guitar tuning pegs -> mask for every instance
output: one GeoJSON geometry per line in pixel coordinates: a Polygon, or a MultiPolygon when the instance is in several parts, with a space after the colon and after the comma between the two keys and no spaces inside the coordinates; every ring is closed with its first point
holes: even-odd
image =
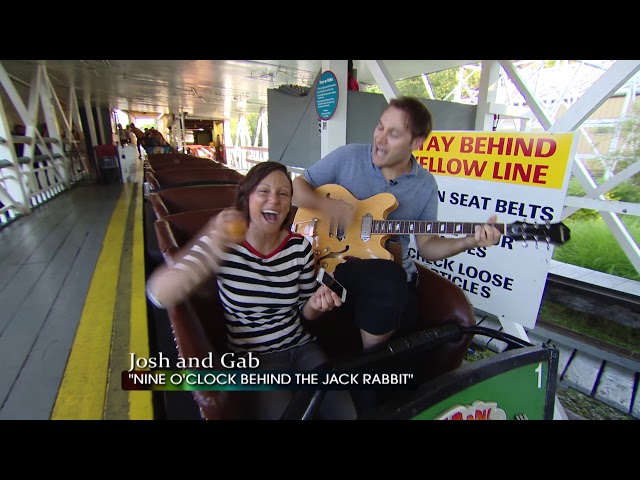
{"type": "MultiPolygon", "coordinates": [[[[529,244],[528,245],[527,238],[527,232],[525,227],[523,230],[523,233],[522,244],[524,248],[527,248],[529,244]]],[[[522,222],[521,220],[522,225],[526,225],[526,218],[523,217],[522,222]]],[[[537,238],[536,240],[536,249],[537,247],[537,238]]],[[[534,221],[534,228],[535,226],[535,219],[534,221]]]]}

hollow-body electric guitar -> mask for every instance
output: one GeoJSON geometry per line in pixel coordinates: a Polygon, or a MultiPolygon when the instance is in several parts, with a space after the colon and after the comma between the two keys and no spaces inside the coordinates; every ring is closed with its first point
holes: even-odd
{"type": "MultiPolygon", "coordinates": [[[[352,223],[348,226],[336,219],[324,216],[319,210],[300,208],[296,212],[292,226],[292,231],[299,233],[310,239],[314,249],[315,265],[316,269],[322,267],[331,273],[339,263],[346,261],[347,257],[393,259],[392,253],[384,247],[385,243],[391,236],[400,234],[431,235],[459,234],[466,235],[474,233],[476,225],[483,225],[485,222],[453,222],[402,220],[387,220],[386,216],[398,206],[395,196],[390,193],[381,193],[364,200],[358,200],[345,188],[335,183],[318,187],[315,191],[333,199],[347,202],[355,209],[352,223]]],[[[561,223],[534,224],[523,222],[515,222],[510,224],[496,223],[496,227],[503,235],[520,241],[540,243],[561,245],[570,239],[570,229],[561,223]]]]}

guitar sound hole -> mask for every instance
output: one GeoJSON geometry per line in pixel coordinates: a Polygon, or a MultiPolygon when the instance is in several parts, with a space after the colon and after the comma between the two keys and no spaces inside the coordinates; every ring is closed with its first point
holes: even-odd
{"type": "Polygon", "coordinates": [[[322,266],[323,259],[340,257],[341,255],[345,253],[349,250],[349,246],[347,245],[344,249],[340,251],[332,252],[317,259],[316,264],[322,266]]]}

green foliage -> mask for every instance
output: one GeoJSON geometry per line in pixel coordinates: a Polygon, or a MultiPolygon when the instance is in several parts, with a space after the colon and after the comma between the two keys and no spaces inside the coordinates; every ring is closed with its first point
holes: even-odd
{"type": "MultiPolygon", "coordinates": [[[[252,146],[255,139],[257,129],[257,124],[259,116],[259,113],[249,113],[245,114],[252,144],[252,146]]],[[[262,141],[260,138],[260,143],[262,141]]],[[[257,146],[261,146],[260,144],[257,146]]]]}
{"type": "Polygon", "coordinates": [[[230,118],[229,122],[230,136],[232,142],[235,146],[236,130],[237,130],[238,118],[230,118]]]}
{"type": "MultiPolygon", "coordinates": [[[[600,157],[601,164],[606,167],[609,172],[615,174],[619,173],[640,159],[640,102],[636,102],[631,106],[626,115],[615,125],[596,128],[595,135],[607,138],[617,138],[616,149],[600,157]]],[[[632,188],[640,189],[640,176],[636,175],[626,181],[629,185],[617,187],[621,190],[614,193],[616,199],[622,199],[626,195],[633,195],[633,198],[638,198],[639,194],[630,192],[632,188]]],[[[626,198],[624,201],[633,201],[626,198]]]]}
{"type": "Polygon", "coordinates": [[[625,118],[619,124],[621,138],[623,140],[621,144],[622,156],[629,160],[634,160],[640,156],[640,103],[635,102],[631,107],[625,118]]]}
{"type": "Polygon", "coordinates": [[[609,192],[608,192],[607,196],[610,200],[614,200],[627,202],[634,203],[640,203],[640,185],[631,179],[621,183],[609,192]]]}
{"type": "MultiPolygon", "coordinates": [[[[571,231],[571,240],[560,247],[554,248],[553,259],[562,262],[633,280],[640,281],[640,275],[621,248],[608,227],[601,218],[586,220],[572,220],[573,215],[564,222],[571,231]]],[[[634,238],[640,238],[640,218],[630,216],[626,219],[626,227],[634,238]]]]}
{"type": "Polygon", "coordinates": [[[428,75],[429,81],[431,85],[434,96],[436,100],[451,100],[450,94],[455,88],[458,82],[458,75],[459,69],[455,68],[433,73],[428,75]]]}
{"type": "Polygon", "coordinates": [[[380,87],[376,85],[369,85],[365,87],[362,90],[369,93],[373,93],[382,94],[382,91],[380,87]]]}
{"type": "MultiPolygon", "coordinates": [[[[248,125],[249,135],[251,139],[251,146],[253,143],[257,129],[257,124],[259,116],[259,113],[248,113],[244,115],[248,125]]],[[[238,117],[234,118],[231,118],[229,122],[230,133],[233,144],[235,145],[236,139],[236,134],[238,122],[238,117]]],[[[262,136],[261,141],[262,143],[262,136]]]]}
{"type": "MultiPolygon", "coordinates": [[[[573,221],[584,221],[595,220],[600,218],[599,214],[596,210],[586,209],[580,209],[571,215],[570,218],[573,221]]],[[[568,196],[584,197],[586,195],[585,191],[582,186],[575,177],[571,177],[568,187],[567,192],[568,196]]]]}
{"type": "Polygon", "coordinates": [[[586,312],[578,311],[572,309],[568,307],[547,301],[542,302],[538,317],[546,321],[583,334],[633,351],[640,352],[640,329],[638,329],[614,322],[608,319],[592,315],[586,312]]]}
{"type": "MultiPolygon", "coordinates": [[[[451,94],[457,85],[459,69],[455,68],[432,73],[427,76],[436,100],[451,100],[451,94]]],[[[397,81],[396,85],[401,95],[414,96],[421,98],[430,98],[427,89],[421,75],[397,81]]],[[[467,81],[474,89],[479,85],[480,73],[476,72],[469,76],[467,81]]],[[[364,90],[370,93],[377,93],[381,94],[382,90],[376,85],[372,85],[365,88],[364,90]]]]}
{"type": "Polygon", "coordinates": [[[567,191],[567,195],[581,197],[586,195],[585,191],[581,184],[579,182],[575,177],[571,177],[568,187],[567,191]]]}
{"type": "Polygon", "coordinates": [[[154,123],[149,123],[140,125],[136,125],[138,128],[144,132],[145,128],[148,129],[154,128],[156,129],[158,128],[157,123],[158,122],[152,122],[154,123]]]}
{"type": "Polygon", "coordinates": [[[396,84],[401,95],[408,96],[412,96],[420,98],[429,98],[426,87],[421,77],[420,76],[402,80],[397,82],[396,84]]]}

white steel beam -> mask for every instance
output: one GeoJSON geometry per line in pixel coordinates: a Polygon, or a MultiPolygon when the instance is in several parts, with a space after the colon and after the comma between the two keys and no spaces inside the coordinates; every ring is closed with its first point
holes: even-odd
{"type": "MultiPolygon", "coordinates": [[[[624,84],[640,70],[640,60],[619,60],[612,65],[587,91],[582,97],[578,99],[560,119],[549,128],[550,132],[558,132],[574,130],[590,116],[613,94],[617,92],[624,84]]],[[[632,236],[614,212],[607,210],[609,201],[603,196],[585,166],[575,158],[572,172],[585,189],[588,197],[595,200],[597,209],[624,252],[636,269],[640,273],[640,249],[632,236]]],[[[563,216],[572,212],[573,205],[563,211],[563,216]]]]}
{"type": "Polygon", "coordinates": [[[500,70],[500,66],[496,60],[482,60],[482,66],[475,123],[474,127],[476,131],[491,131],[493,128],[493,123],[494,119],[493,114],[490,110],[490,104],[495,104],[497,97],[497,92],[500,70]]]}
{"type": "Polygon", "coordinates": [[[615,93],[632,77],[640,70],[640,60],[619,60],[610,67],[565,113],[562,117],[546,130],[550,132],[565,132],[574,131],[602,105],[611,95],[615,93]]]}
{"type": "Polygon", "coordinates": [[[392,76],[390,74],[383,61],[379,60],[364,60],[366,64],[387,101],[388,102],[392,99],[401,96],[392,76]]]}
{"type": "MultiPolygon", "coordinates": [[[[4,150],[13,166],[4,168],[3,170],[11,169],[12,175],[3,174],[6,197],[2,203],[11,204],[20,214],[27,214],[31,212],[31,208],[29,196],[23,180],[20,167],[12,139],[12,132],[8,122],[1,96],[0,97],[0,133],[5,140],[4,150]]],[[[29,113],[16,89],[0,61],[0,84],[3,88],[9,99],[20,116],[25,126],[33,124],[30,117],[29,113]]]]}
{"type": "Polygon", "coordinates": [[[41,132],[35,131],[42,143],[39,145],[43,153],[50,156],[56,172],[61,178],[65,188],[69,188],[70,184],[69,163],[64,155],[58,123],[54,106],[54,101],[57,101],[57,97],[49,81],[46,66],[41,64],[36,67],[41,77],[38,91],[47,128],[47,137],[56,139],[56,142],[51,144],[52,152],[41,136],[41,132]],[[63,157],[58,157],[53,155],[60,155],[63,157]]]}
{"type": "Polygon", "coordinates": [[[96,131],[94,119],[89,92],[86,88],[83,94],[83,104],[87,121],[87,125],[89,129],[89,133],[91,141],[91,145],[96,146],[99,144],[96,131]]]}
{"type": "Polygon", "coordinates": [[[319,119],[320,124],[321,150],[321,158],[338,147],[346,144],[347,105],[348,79],[348,60],[323,60],[320,75],[324,72],[330,70],[336,77],[338,84],[338,98],[335,112],[329,120],[325,120],[319,119]]]}
{"type": "Polygon", "coordinates": [[[545,130],[546,130],[551,126],[553,122],[546,110],[538,101],[536,97],[523,80],[518,73],[517,70],[511,61],[502,60],[499,61],[500,65],[507,74],[510,79],[524,98],[533,113],[545,130]]]}
{"type": "Polygon", "coordinates": [[[596,210],[600,212],[610,212],[622,214],[627,214],[640,216],[640,204],[627,202],[608,200],[604,201],[594,198],[571,196],[567,196],[564,202],[565,206],[576,207],[574,211],[582,208],[596,210]]]}

